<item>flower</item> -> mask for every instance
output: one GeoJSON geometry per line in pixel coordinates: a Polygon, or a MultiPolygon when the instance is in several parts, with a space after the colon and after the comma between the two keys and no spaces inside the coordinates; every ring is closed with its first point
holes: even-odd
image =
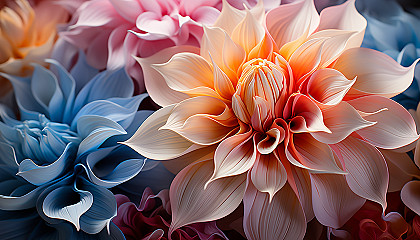
{"type": "MultiPolygon", "coordinates": [[[[29,74],[32,68],[29,64],[34,62],[43,64],[43,60],[49,56],[51,50],[56,37],[56,28],[57,24],[66,22],[69,17],[66,10],[57,6],[51,1],[43,0],[31,5],[27,0],[8,0],[0,2],[0,72],[22,76],[29,74]]],[[[0,98],[10,92],[11,87],[7,80],[0,77],[0,98]]]]}
{"type": "Polygon", "coordinates": [[[0,74],[11,81],[19,110],[19,117],[14,116],[13,112],[4,105],[0,105],[0,147],[2,155],[0,159],[0,201],[1,217],[5,223],[1,225],[8,228],[1,233],[15,232],[14,238],[27,238],[29,233],[32,238],[42,238],[38,234],[45,234],[44,228],[57,228],[60,232],[76,231],[92,234],[100,233],[116,214],[116,203],[112,192],[107,189],[127,181],[137,175],[145,164],[145,159],[129,148],[116,143],[128,139],[146,117],[150,115],[152,111],[138,111],[139,104],[147,95],[132,96],[134,87],[132,81],[123,68],[113,72],[107,71],[94,74],[82,56],[70,75],[57,61],[48,60],[52,69],[48,70],[40,65],[34,65],[34,73],[27,77],[18,77],[4,74],[0,74]],[[33,233],[21,230],[28,224],[17,224],[12,222],[26,222],[30,220],[42,225],[33,233]],[[6,217],[17,211],[20,211],[10,220],[6,217]]]}
{"type": "Polygon", "coordinates": [[[106,68],[111,70],[120,67],[125,66],[130,76],[137,80],[136,88],[139,93],[144,92],[144,86],[142,72],[131,55],[147,57],[163,49],[177,45],[187,45],[198,46],[203,32],[202,24],[212,24],[217,17],[221,6],[221,0],[165,0],[151,1],[127,0],[123,1],[107,0],[93,0],[82,4],[75,13],[72,26],[59,34],[67,41],[83,50],[87,56],[88,63],[98,69],[106,68]]]}
{"type": "Polygon", "coordinates": [[[163,107],[151,115],[125,144],[146,157],[158,160],[177,159],[179,166],[187,166],[177,174],[171,185],[169,194],[172,208],[171,232],[188,224],[219,219],[231,213],[243,200],[244,208],[243,226],[248,239],[303,239],[307,223],[315,217],[323,225],[335,228],[341,227],[368,199],[378,203],[385,209],[388,184],[388,169],[383,156],[378,149],[396,149],[410,144],[418,139],[414,120],[403,107],[389,98],[405,90],[413,80],[414,66],[402,67],[385,54],[369,49],[360,48],[367,21],[355,10],[354,1],[324,9],[319,16],[312,1],[297,1],[274,9],[265,14],[261,4],[250,10],[236,10],[225,2],[221,14],[213,26],[205,28],[200,53],[183,52],[170,56],[170,51],[163,51],[152,57],[138,59],[147,78],[154,78],[155,85],[146,86],[151,98],[163,107]],[[158,63],[170,59],[167,63],[158,63]]]}
{"type": "MultiPolygon", "coordinates": [[[[171,213],[169,199],[169,193],[168,189],[164,189],[155,196],[150,188],[146,188],[143,193],[143,194],[138,207],[124,195],[116,195],[118,207],[118,215],[112,220],[121,230],[124,234],[127,240],[136,239],[152,239],[163,240],[168,239],[168,231],[170,224],[170,217],[171,213]]],[[[218,229],[215,222],[210,222],[206,223],[202,223],[192,224],[176,230],[171,239],[189,240],[198,239],[202,240],[217,239],[226,239],[226,237],[220,229],[218,229]]]]}

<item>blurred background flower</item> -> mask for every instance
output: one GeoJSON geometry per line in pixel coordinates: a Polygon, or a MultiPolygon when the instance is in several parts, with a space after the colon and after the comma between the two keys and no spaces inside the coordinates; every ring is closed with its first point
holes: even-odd
{"type": "MultiPolygon", "coordinates": [[[[29,233],[34,237],[52,232],[43,230],[47,224],[52,228],[58,228],[62,231],[75,230],[91,234],[100,233],[117,213],[116,202],[113,194],[109,189],[129,180],[138,174],[145,164],[145,159],[129,148],[116,143],[130,137],[145,118],[150,115],[152,111],[137,111],[146,94],[132,97],[134,88],[132,81],[123,68],[112,71],[98,72],[87,65],[82,55],[70,74],[57,61],[49,60],[52,69],[49,70],[40,65],[34,65],[33,74],[27,77],[19,77],[6,74],[0,74],[12,83],[19,111],[18,117],[6,106],[0,104],[0,146],[2,154],[0,158],[0,204],[2,224],[0,228],[1,239],[28,238],[28,230],[21,230],[26,225],[18,223],[41,217],[46,222],[35,220],[42,226],[29,233]],[[16,211],[20,212],[8,219],[16,211]],[[67,224],[74,227],[61,227],[67,224]]],[[[57,234],[56,230],[50,234],[57,234]]]]}
{"type": "MultiPolygon", "coordinates": [[[[32,67],[30,63],[34,63],[44,64],[44,59],[49,57],[51,50],[56,39],[57,28],[57,24],[68,22],[69,15],[65,9],[55,4],[54,1],[48,0],[31,1],[23,0],[2,0],[0,4],[0,72],[9,74],[22,76],[30,74],[32,67]]],[[[0,76],[0,99],[11,92],[11,84],[4,78],[0,76]]]]}
{"type": "MultiPolygon", "coordinates": [[[[116,195],[118,207],[118,215],[111,221],[119,227],[124,234],[127,240],[144,239],[166,240],[169,239],[169,228],[171,220],[171,210],[169,198],[169,193],[168,189],[164,189],[155,196],[150,188],[146,188],[143,193],[142,197],[137,207],[128,197],[121,195],[116,195]]],[[[216,226],[216,222],[206,222],[204,223],[195,223],[176,230],[172,234],[172,239],[177,240],[206,240],[227,239],[223,232],[216,226]]]]}

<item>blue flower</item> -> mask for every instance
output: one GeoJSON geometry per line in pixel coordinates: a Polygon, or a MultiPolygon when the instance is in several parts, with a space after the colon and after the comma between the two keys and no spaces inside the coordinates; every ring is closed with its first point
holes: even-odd
{"type": "MultiPolygon", "coordinates": [[[[365,4],[361,11],[368,23],[362,47],[370,48],[384,52],[402,65],[407,67],[413,64],[420,56],[420,19],[414,15],[405,12],[399,4],[393,0],[389,0],[385,3],[380,0],[373,0],[369,1],[358,1],[365,4]]],[[[420,65],[415,68],[415,78],[411,86],[404,92],[393,98],[408,109],[416,109],[420,99],[420,65]]]]}
{"type": "Polygon", "coordinates": [[[118,239],[124,238],[117,228],[110,223],[112,218],[116,215],[116,201],[110,189],[133,178],[145,167],[145,159],[129,148],[118,143],[129,138],[144,120],[152,111],[138,111],[139,105],[147,95],[132,96],[135,87],[124,69],[112,71],[97,72],[85,64],[85,60],[82,55],[70,73],[54,60],[48,60],[51,66],[51,70],[35,64],[33,74],[28,77],[18,77],[1,74],[12,82],[19,112],[17,116],[6,106],[0,105],[0,198],[0,239],[36,239],[61,236],[67,238],[76,238],[81,234],[106,234],[111,230],[111,237],[118,239]]]}

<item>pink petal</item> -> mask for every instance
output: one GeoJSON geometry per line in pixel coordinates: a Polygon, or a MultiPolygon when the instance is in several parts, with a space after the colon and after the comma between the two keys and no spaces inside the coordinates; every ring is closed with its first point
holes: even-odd
{"type": "Polygon", "coordinates": [[[102,26],[110,24],[114,26],[117,26],[125,21],[118,13],[114,8],[114,7],[110,1],[95,0],[93,1],[87,2],[81,6],[78,10],[79,16],[76,23],[68,28],[73,29],[82,26],[89,26],[93,27],[98,26],[102,26]]]}
{"type": "Polygon", "coordinates": [[[305,133],[299,134],[293,134],[291,138],[286,151],[286,155],[290,162],[296,166],[311,170],[317,172],[330,173],[343,174],[344,172],[337,164],[335,159],[334,154],[330,147],[326,144],[320,142],[315,139],[309,134],[305,133]]]}
{"type": "Polygon", "coordinates": [[[259,155],[256,149],[256,144],[254,140],[255,137],[252,131],[252,129],[248,129],[246,132],[237,134],[226,139],[221,142],[217,148],[215,152],[214,161],[214,172],[209,182],[213,181],[222,177],[238,175],[244,173],[250,169],[254,164],[259,155]]]}
{"type": "Polygon", "coordinates": [[[125,52],[124,43],[125,38],[128,33],[127,30],[130,29],[126,26],[122,25],[114,30],[113,31],[109,37],[108,44],[108,54],[107,69],[112,70],[116,69],[125,65],[126,55],[127,53],[125,52]]]}
{"type": "Polygon", "coordinates": [[[401,153],[395,152],[391,150],[380,150],[386,160],[389,172],[389,178],[390,176],[389,183],[388,192],[400,191],[404,185],[408,182],[414,177],[420,178],[420,171],[414,163],[407,153],[401,153]]]}
{"type": "Polygon", "coordinates": [[[369,127],[358,130],[357,133],[369,142],[375,146],[386,149],[393,149],[402,147],[411,143],[418,139],[418,136],[415,123],[409,112],[399,104],[389,99],[378,96],[367,96],[348,101],[348,103],[358,110],[367,113],[376,113],[374,114],[370,114],[364,117],[365,120],[377,123],[369,127]],[[385,109],[382,111],[378,110],[385,109]]]}
{"type": "Polygon", "coordinates": [[[160,130],[161,127],[164,126],[170,114],[174,107],[174,104],[163,108],[157,111],[147,118],[132,137],[123,143],[124,144],[130,147],[142,155],[148,158],[158,160],[168,160],[179,156],[198,148],[192,142],[188,141],[173,131],[164,129],[160,130]]]}
{"type": "Polygon", "coordinates": [[[123,17],[128,21],[132,23],[135,23],[137,17],[142,11],[142,10],[137,0],[109,0],[113,6],[115,10],[119,13],[119,15],[123,17]]]}
{"type": "Polygon", "coordinates": [[[303,239],[306,229],[305,215],[298,199],[288,183],[284,187],[274,195],[273,199],[270,199],[268,194],[260,192],[250,184],[245,192],[244,201],[244,228],[247,239],[256,240],[291,239],[289,240],[303,239]]]}
{"type": "Polygon", "coordinates": [[[316,218],[322,224],[334,228],[338,228],[342,226],[362,207],[365,202],[365,200],[354,193],[348,186],[345,180],[344,176],[332,174],[310,174],[312,182],[312,187],[313,207],[316,218]]]}
{"type": "Polygon", "coordinates": [[[208,184],[204,187],[211,175],[213,166],[212,161],[203,161],[190,165],[177,174],[170,187],[170,197],[172,212],[172,222],[169,230],[170,234],[175,230],[181,227],[192,223],[212,221],[219,219],[228,215],[234,211],[238,207],[242,200],[245,189],[245,182],[246,176],[242,175],[218,179],[208,184]]]}
{"type": "Polygon", "coordinates": [[[356,31],[357,33],[353,36],[351,38],[346,48],[359,47],[362,43],[367,22],[363,16],[359,14],[355,7],[354,0],[349,0],[343,4],[326,8],[321,11],[320,17],[320,21],[318,31],[329,29],[336,29],[350,31],[356,31]]]}
{"type": "Polygon", "coordinates": [[[273,37],[279,48],[280,48],[285,44],[292,41],[296,40],[304,34],[312,33],[317,27],[319,23],[319,16],[315,8],[313,1],[297,1],[293,3],[280,6],[268,12],[266,17],[267,27],[268,30],[273,37]]]}
{"type": "Polygon", "coordinates": [[[232,40],[238,44],[244,49],[247,55],[262,39],[265,35],[265,30],[261,24],[255,19],[249,11],[248,11],[245,17],[233,30],[231,36],[232,40]]]}
{"type": "Polygon", "coordinates": [[[358,91],[363,93],[381,95],[387,97],[392,97],[404,91],[412,82],[414,74],[414,70],[418,60],[413,63],[410,67],[404,67],[400,65],[394,60],[386,54],[371,49],[359,48],[354,48],[344,51],[334,64],[333,68],[341,72],[349,79],[358,78],[349,93],[351,95],[359,94],[358,91]],[[355,92],[352,91],[354,88],[355,92]]]}
{"type": "Polygon", "coordinates": [[[180,102],[188,97],[186,94],[178,92],[173,90],[167,85],[165,80],[161,74],[153,68],[151,67],[153,64],[162,63],[168,61],[175,53],[182,52],[198,52],[198,48],[190,46],[175,46],[177,47],[168,48],[161,51],[150,57],[146,58],[136,58],[143,70],[144,75],[144,79],[147,91],[154,102],[155,102],[161,106],[166,106],[171,104],[180,102]]]}
{"type": "Polygon", "coordinates": [[[348,184],[352,191],[358,195],[369,200],[376,202],[382,205],[383,209],[385,210],[387,205],[386,200],[386,196],[388,185],[388,171],[386,163],[383,156],[375,147],[368,143],[353,137],[347,137],[346,139],[332,146],[348,173],[345,177],[348,184]]]}
{"type": "Polygon", "coordinates": [[[268,193],[270,201],[271,201],[276,193],[283,187],[287,180],[287,174],[285,168],[281,162],[274,153],[270,154],[262,154],[254,164],[250,172],[250,177],[254,186],[261,192],[268,193]]]}
{"type": "Polygon", "coordinates": [[[420,215],[420,181],[411,181],[406,184],[401,191],[401,198],[405,205],[408,207],[417,214],[420,215]]]}
{"type": "MultiPolygon", "coordinates": [[[[153,12],[143,12],[137,17],[136,24],[137,28],[142,31],[147,33],[144,35],[148,36],[147,40],[156,40],[172,36],[176,34],[179,28],[179,27],[174,19],[167,15],[161,17],[161,14],[153,12]],[[153,37],[149,35],[155,35],[153,37]]],[[[140,38],[142,35],[144,34],[139,34],[140,38]]]]}
{"type": "Polygon", "coordinates": [[[341,141],[355,131],[371,126],[376,123],[365,120],[359,114],[351,105],[346,102],[341,102],[337,105],[323,110],[324,122],[325,124],[332,133],[320,132],[314,132],[310,134],[319,141],[328,144],[333,144],[341,141]]]}

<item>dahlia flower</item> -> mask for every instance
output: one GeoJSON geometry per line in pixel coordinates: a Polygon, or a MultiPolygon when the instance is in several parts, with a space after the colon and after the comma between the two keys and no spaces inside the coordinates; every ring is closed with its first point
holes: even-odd
{"type": "MultiPolygon", "coordinates": [[[[86,79],[90,70],[82,58],[69,75],[57,61],[49,60],[52,70],[48,70],[40,65],[34,65],[33,75],[26,77],[18,77],[4,74],[0,74],[12,82],[19,111],[19,117],[14,116],[13,112],[4,105],[0,105],[0,153],[0,210],[0,217],[3,222],[0,227],[3,234],[12,231],[15,235],[7,235],[11,238],[28,238],[27,231],[20,230],[28,225],[15,223],[41,218],[51,227],[58,228],[62,231],[75,230],[95,235],[106,227],[117,212],[114,195],[108,189],[133,178],[140,172],[145,162],[144,158],[126,146],[117,144],[117,141],[123,141],[129,138],[151,111],[137,111],[140,103],[147,95],[132,96],[134,89],[132,81],[123,68],[112,73],[106,71],[97,74],[90,79],[86,79]],[[11,214],[19,210],[19,214],[11,214]]],[[[42,229],[45,224],[37,219],[36,224],[43,224],[37,229],[42,229]]]]}
{"type": "MultiPolygon", "coordinates": [[[[118,214],[112,221],[119,227],[124,234],[127,240],[144,239],[149,239],[164,240],[168,239],[168,230],[170,225],[171,209],[169,199],[169,193],[168,189],[164,189],[155,196],[150,188],[146,188],[143,193],[142,197],[138,206],[131,202],[129,198],[124,195],[116,195],[118,207],[118,214]]],[[[210,222],[208,223],[200,223],[192,224],[176,230],[173,234],[172,238],[182,240],[205,240],[226,239],[226,237],[220,229],[218,229],[215,222],[210,222]]]]}
{"type": "MultiPolygon", "coordinates": [[[[56,5],[51,1],[46,0],[31,4],[26,0],[6,0],[0,2],[0,72],[22,76],[30,73],[31,68],[30,63],[43,63],[43,60],[49,56],[51,50],[56,37],[56,30],[57,24],[66,22],[68,18],[66,10],[56,5]]],[[[6,79],[0,77],[0,98],[11,91],[11,86],[6,79]]]]}
{"type": "Polygon", "coordinates": [[[146,157],[158,160],[176,159],[178,166],[188,165],[175,176],[170,188],[170,198],[172,209],[171,231],[188,224],[219,219],[231,213],[243,200],[244,208],[243,224],[246,236],[250,239],[302,239],[305,233],[306,223],[315,217],[323,225],[335,228],[341,227],[364,203],[366,199],[379,203],[385,210],[388,181],[387,165],[379,149],[396,149],[407,145],[418,139],[414,120],[403,107],[389,98],[405,90],[413,80],[414,65],[405,69],[383,53],[360,47],[367,22],[355,9],[354,1],[324,9],[319,16],[312,1],[300,1],[280,6],[265,14],[261,4],[250,10],[236,10],[225,1],[221,14],[213,26],[205,28],[200,53],[183,52],[173,55],[168,62],[159,64],[159,60],[168,58],[169,51],[163,51],[149,58],[138,59],[147,77],[154,77],[155,84],[147,89],[152,99],[163,107],[148,118],[131,138],[124,143],[146,157]]]}

